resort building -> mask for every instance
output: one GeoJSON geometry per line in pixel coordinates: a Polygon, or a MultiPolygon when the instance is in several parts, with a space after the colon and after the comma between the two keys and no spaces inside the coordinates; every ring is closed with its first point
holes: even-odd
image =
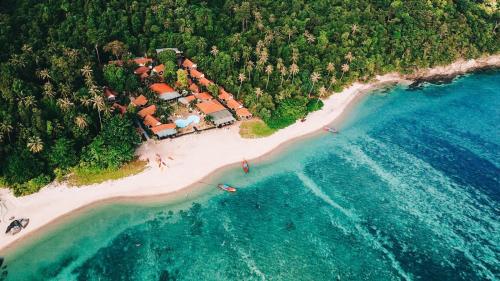
{"type": "Polygon", "coordinates": [[[186,105],[186,106],[190,104],[192,101],[196,100],[196,97],[193,95],[187,95],[189,96],[179,98],[178,102],[179,101],[182,104],[186,105]]]}
{"type": "Polygon", "coordinates": [[[165,69],[165,66],[163,64],[159,64],[161,65],[158,65],[154,67],[153,66],[152,72],[156,74],[161,77],[162,77],[165,69]]]}
{"type": "Polygon", "coordinates": [[[130,97],[131,103],[134,107],[135,106],[141,107],[147,104],[148,100],[144,95],[140,95],[140,96],[136,98],[132,97],[130,97]]]}
{"type": "Polygon", "coordinates": [[[191,83],[189,87],[189,91],[190,90],[194,93],[198,93],[200,91],[198,86],[194,83],[191,83]]]}
{"type": "Polygon", "coordinates": [[[172,123],[168,123],[170,124],[162,124],[151,128],[151,130],[158,138],[162,138],[172,136],[176,134],[177,134],[176,125],[172,123]]]}
{"type": "Polygon", "coordinates": [[[218,98],[223,101],[227,101],[233,99],[233,96],[229,93],[225,91],[222,87],[219,87],[219,94],[218,98]]]}
{"type": "Polygon", "coordinates": [[[243,107],[240,103],[233,99],[229,99],[231,100],[227,100],[226,103],[227,107],[234,111],[243,107]]]}
{"type": "Polygon", "coordinates": [[[118,94],[114,91],[111,89],[107,87],[105,87],[104,90],[104,94],[108,102],[112,102],[115,101],[118,94]]]}
{"type": "Polygon", "coordinates": [[[207,88],[209,87],[209,85],[213,84],[213,82],[203,77],[204,78],[201,78],[198,80],[201,85],[207,88]]]}
{"type": "Polygon", "coordinates": [[[199,79],[197,80],[204,78],[205,76],[204,74],[199,71],[195,69],[191,69],[190,71],[189,69],[189,74],[192,78],[199,79]]]}
{"type": "Polygon", "coordinates": [[[183,62],[182,65],[185,69],[189,70],[193,69],[193,70],[197,68],[197,65],[190,60],[186,58],[183,62]]]}
{"type": "Polygon", "coordinates": [[[138,57],[140,58],[135,58],[133,61],[139,66],[145,66],[150,64],[154,61],[150,58],[138,57]]]}
{"type": "Polygon", "coordinates": [[[250,111],[246,108],[242,107],[243,108],[236,109],[236,114],[239,119],[251,119],[252,117],[252,115],[250,111]]]}
{"type": "Polygon", "coordinates": [[[162,124],[160,121],[153,116],[151,115],[146,115],[144,119],[144,124],[148,127],[150,128],[158,126],[162,124]]]}
{"type": "Polygon", "coordinates": [[[112,107],[114,110],[118,110],[122,115],[126,113],[127,109],[126,107],[115,102],[116,103],[113,103],[112,107]]]}
{"type": "Polygon", "coordinates": [[[146,66],[141,66],[134,70],[134,74],[139,75],[142,80],[150,76],[149,75],[150,68],[146,66]]]}
{"type": "Polygon", "coordinates": [[[236,121],[230,112],[221,104],[215,100],[210,100],[212,101],[203,102],[196,104],[199,110],[205,115],[211,117],[211,121],[218,127],[225,126],[233,123],[236,121]]]}
{"type": "Polygon", "coordinates": [[[204,92],[200,93],[193,93],[193,94],[198,100],[203,101],[209,101],[214,99],[213,96],[212,96],[207,92],[204,92]]]}
{"type": "Polygon", "coordinates": [[[167,100],[173,100],[178,98],[182,96],[170,86],[168,84],[164,83],[155,83],[150,86],[150,89],[157,94],[160,99],[167,100]]]}
{"type": "Polygon", "coordinates": [[[144,119],[145,117],[149,115],[153,115],[156,111],[156,107],[155,105],[151,105],[145,108],[144,108],[137,113],[140,117],[144,119]]]}

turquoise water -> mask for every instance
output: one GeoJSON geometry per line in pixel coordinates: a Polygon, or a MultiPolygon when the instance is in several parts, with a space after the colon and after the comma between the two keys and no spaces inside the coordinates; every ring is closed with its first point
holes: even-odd
{"type": "Polygon", "coordinates": [[[191,115],[187,117],[189,118],[183,119],[179,119],[175,120],[175,122],[176,126],[180,128],[184,128],[188,126],[192,123],[196,124],[199,123],[200,119],[200,117],[196,115],[191,115]]]}
{"type": "Polygon", "coordinates": [[[372,94],[361,102],[341,128],[341,133],[335,136],[327,133],[294,143],[278,155],[253,166],[250,176],[244,176],[240,168],[235,168],[207,181],[232,183],[240,188],[236,194],[223,193],[211,186],[206,193],[186,202],[140,205],[120,203],[97,207],[27,243],[6,257],[6,280],[497,280],[500,273],[500,203],[500,130],[500,72],[486,72],[461,78],[449,85],[430,85],[421,89],[409,90],[401,87],[372,94]]]}

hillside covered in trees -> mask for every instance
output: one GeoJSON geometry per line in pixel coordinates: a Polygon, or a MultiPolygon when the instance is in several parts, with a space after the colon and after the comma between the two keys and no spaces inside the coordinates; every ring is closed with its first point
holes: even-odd
{"type": "Polygon", "coordinates": [[[261,118],[272,128],[283,128],[321,105],[317,97],[324,97],[357,80],[366,81],[375,75],[392,71],[408,72],[420,68],[449,63],[459,58],[471,58],[498,52],[500,47],[499,30],[500,13],[495,1],[391,0],[263,0],[247,1],[225,0],[206,1],[186,0],[147,0],[141,1],[119,0],[53,0],[49,1],[3,0],[0,4],[0,174],[3,183],[14,188],[17,195],[33,192],[51,180],[75,167],[97,170],[115,168],[132,159],[134,149],[140,140],[133,125],[133,113],[121,117],[113,114],[103,98],[103,86],[111,84],[121,95],[145,91],[130,68],[123,72],[102,71],[108,60],[126,60],[135,56],[155,56],[155,48],[176,47],[197,62],[207,75],[233,93],[257,116],[261,118]]]}

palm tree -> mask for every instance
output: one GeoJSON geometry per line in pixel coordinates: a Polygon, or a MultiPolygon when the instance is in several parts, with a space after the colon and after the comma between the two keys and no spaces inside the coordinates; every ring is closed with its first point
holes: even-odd
{"type": "Polygon", "coordinates": [[[21,99],[22,105],[23,103],[25,107],[27,107],[34,106],[36,103],[35,97],[31,95],[28,95],[21,99]]]}
{"type": "Polygon", "coordinates": [[[216,46],[212,46],[211,49],[210,53],[215,57],[219,52],[219,51],[216,46]]]}
{"type": "Polygon", "coordinates": [[[251,71],[253,70],[254,66],[254,65],[253,61],[249,60],[246,65],[246,67],[248,71],[248,78],[250,81],[251,77],[251,71]]]}
{"type": "Polygon", "coordinates": [[[281,87],[284,79],[284,75],[285,77],[287,73],[287,68],[284,66],[282,66],[280,70],[281,79],[280,83],[280,87],[281,87]]]}
{"type": "Polygon", "coordinates": [[[358,25],[357,24],[353,24],[351,27],[352,32],[353,36],[358,30],[358,25]]]}
{"type": "Polygon", "coordinates": [[[315,106],[316,108],[318,101],[319,103],[319,99],[323,99],[323,98],[327,93],[327,91],[325,87],[323,86],[319,88],[318,94],[319,98],[316,100],[316,104],[315,106]]]}
{"type": "Polygon", "coordinates": [[[246,79],[246,77],[244,73],[240,73],[238,77],[238,79],[240,82],[239,88],[238,90],[237,97],[239,97],[240,92],[242,85],[242,84],[246,79]]]}
{"type": "Polygon", "coordinates": [[[48,82],[46,82],[43,87],[43,95],[48,99],[50,99],[54,97],[55,93],[53,89],[53,87],[52,83],[48,82]]]}
{"type": "Polygon", "coordinates": [[[255,94],[257,98],[258,101],[259,99],[263,94],[263,91],[258,87],[256,88],[255,89],[255,94]]]}
{"type": "Polygon", "coordinates": [[[81,70],[82,73],[85,78],[89,80],[93,77],[92,76],[93,71],[90,65],[88,65],[88,64],[84,66],[81,70]]]}
{"type": "Polygon", "coordinates": [[[310,78],[312,82],[312,85],[309,96],[311,94],[314,87],[315,83],[317,83],[321,77],[321,75],[319,73],[315,72],[313,72],[310,77],[310,78]]]}
{"type": "Polygon", "coordinates": [[[299,50],[297,48],[293,48],[292,51],[292,58],[291,58],[293,63],[297,63],[297,62],[299,58],[299,50]]]}
{"type": "Polygon", "coordinates": [[[266,89],[267,89],[270,77],[271,73],[272,75],[273,70],[273,66],[271,65],[267,65],[267,66],[265,70],[265,71],[268,76],[266,84],[266,89]]]}
{"type": "Polygon", "coordinates": [[[349,52],[345,55],[345,58],[350,64],[354,58],[354,57],[351,52],[349,52]]]}
{"type": "Polygon", "coordinates": [[[345,73],[349,71],[350,68],[348,64],[343,64],[341,67],[342,75],[340,79],[341,81],[345,73]]]}
{"type": "Polygon", "coordinates": [[[292,74],[292,84],[293,82],[294,76],[299,73],[299,68],[297,64],[293,63],[292,64],[289,70],[291,76],[292,74]]]}
{"type": "Polygon", "coordinates": [[[0,133],[3,135],[7,135],[10,142],[10,133],[12,132],[13,128],[10,122],[6,120],[1,123],[0,124],[0,133]]]}
{"type": "Polygon", "coordinates": [[[67,98],[60,98],[59,100],[58,98],[57,104],[61,109],[62,111],[67,112],[74,104],[67,98]]]}
{"type": "Polygon", "coordinates": [[[38,72],[38,77],[44,80],[47,80],[51,78],[50,74],[48,69],[43,69],[38,72]]]}
{"type": "Polygon", "coordinates": [[[80,128],[81,129],[83,129],[87,127],[88,125],[85,115],[80,115],[75,118],[75,122],[76,126],[80,128]]]}
{"type": "Polygon", "coordinates": [[[126,53],[127,49],[126,45],[122,42],[117,40],[113,40],[115,41],[110,42],[103,47],[104,51],[109,52],[113,54],[118,61],[119,57],[126,53]]]}
{"type": "Polygon", "coordinates": [[[335,67],[333,63],[331,62],[330,61],[327,65],[326,69],[330,75],[335,71],[335,67]]]}
{"type": "Polygon", "coordinates": [[[33,136],[35,137],[31,137],[28,139],[27,146],[31,152],[36,153],[40,152],[42,151],[44,146],[42,140],[37,136],[33,136]]]}
{"type": "Polygon", "coordinates": [[[332,76],[330,79],[328,90],[329,91],[332,85],[336,83],[336,81],[337,81],[335,76],[332,76]]]}

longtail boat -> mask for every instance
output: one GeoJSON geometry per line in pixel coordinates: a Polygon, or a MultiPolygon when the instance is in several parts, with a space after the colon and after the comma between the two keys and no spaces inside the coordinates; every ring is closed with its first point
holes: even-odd
{"type": "Polygon", "coordinates": [[[323,130],[327,132],[334,133],[334,134],[339,132],[338,131],[336,128],[332,127],[324,127],[323,130]]]}
{"type": "Polygon", "coordinates": [[[245,173],[249,173],[250,169],[248,162],[245,160],[243,161],[242,162],[242,168],[245,173]]]}
{"type": "Polygon", "coordinates": [[[230,192],[236,192],[237,190],[237,189],[233,187],[226,184],[218,184],[217,187],[225,191],[230,192]]]}

